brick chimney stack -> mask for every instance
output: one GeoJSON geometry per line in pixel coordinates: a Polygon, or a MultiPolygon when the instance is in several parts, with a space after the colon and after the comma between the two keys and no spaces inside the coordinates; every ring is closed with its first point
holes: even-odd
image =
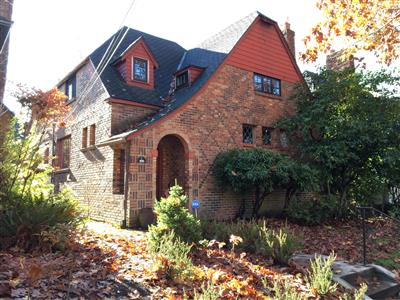
{"type": "Polygon", "coordinates": [[[354,57],[352,55],[348,58],[344,58],[343,55],[344,50],[339,50],[341,51],[333,51],[328,55],[327,56],[326,61],[326,65],[327,69],[333,70],[336,71],[342,71],[345,69],[352,68],[350,69],[355,69],[354,57]]]}
{"type": "Polygon", "coordinates": [[[13,0],[0,0],[0,50],[2,50],[0,57],[0,105],[3,101],[5,84],[6,82],[7,62],[8,58],[9,32],[12,23],[11,19],[13,6],[13,0]]]}
{"type": "Polygon", "coordinates": [[[283,33],[284,36],[286,40],[290,50],[294,58],[296,58],[295,47],[295,32],[290,28],[290,24],[287,20],[285,23],[285,27],[283,33]]]}

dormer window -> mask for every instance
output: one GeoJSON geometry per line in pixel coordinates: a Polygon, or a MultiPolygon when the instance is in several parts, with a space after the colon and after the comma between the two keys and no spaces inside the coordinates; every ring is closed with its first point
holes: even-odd
{"type": "Polygon", "coordinates": [[[133,79],[136,80],[144,82],[147,82],[148,80],[148,61],[143,59],[138,58],[134,58],[133,61],[133,79]]]}
{"type": "Polygon", "coordinates": [[[68,98],[67,102],[68,101],[69,102],[73,101],[76,97],[76,78],[74,74],[73,76],[69,78],[66,82],[65,89],[65,93],[68,98]]]}
{"type": "Polygon", "coordinates": [[[189,80],[188,75],[188,71],[184,72],[183,73],[176,76],[176,89],[182,88],[186,86],[188,86],[188,82],[189,80]]]}

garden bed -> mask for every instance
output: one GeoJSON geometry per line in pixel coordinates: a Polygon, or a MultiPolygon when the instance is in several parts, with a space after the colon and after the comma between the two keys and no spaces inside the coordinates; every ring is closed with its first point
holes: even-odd
{"type": "MultiPolygon", "coordinates": [[[[64,252],[46,253],[38,250],[28,254],[16,248],[6,251],[0,252],[0,298],[25,298],[46,299],[85,298],[96,299],[112,297],[150,299],[178,299],[185,293],[191,299],[195,290],[200,291],[201,282],[211,282],[223,298],[266,299],[272,292],[264,287],[262,280],[271,283],[277,280],[286,280],[300,292],[302,292],[305,299],[317,299],[312,290],[307,286],[304,275],[294,268],[275,266],[268,260],[260,256],[231,251],[230,247],[219,248],[217,243],[212,246],[199,248],[191,256],[196,269],[196,276],[201,279],[194,282],[175,282],[154,270],[147,249],[145,232],[118,229],[102,223],[90,222],[87,229],[76,234],[74,240],[70,242],[64,252]]],[[[342,259],[358,260],[360,251],[359,246],[359,226],[352,222],[328,226],[304,227],[288,223],[289,230],[304,237],[302,252],[329,254],[333,249],[342,259]]],[[[267,220],[268,227],[284,227],[285,222],[278,220],[267,220]]],[[[388,248],[399,249],[399,245],[394,242],[390,246],[380,250],[380,256],[389,255],[388,248]]],[[[391,231],[390,227],[382,225],[380,233],[388,236],[391,231]]],[[[330,299],[338,299],[343,291],[339,290],[330,296],[330,299]]]]}

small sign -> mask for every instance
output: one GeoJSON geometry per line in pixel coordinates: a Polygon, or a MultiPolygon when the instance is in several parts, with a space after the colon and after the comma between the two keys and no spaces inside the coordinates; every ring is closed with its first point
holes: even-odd
{"type": "Polygon", "coordinates": [[[195,199],[193,200],[192,201],[192,208],[194,209],[198,209],[200,207],[200,203],[199,200],[195,199]]]}

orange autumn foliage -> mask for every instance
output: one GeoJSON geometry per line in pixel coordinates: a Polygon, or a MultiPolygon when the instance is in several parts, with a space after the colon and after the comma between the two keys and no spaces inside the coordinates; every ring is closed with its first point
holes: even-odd
{"type": "Polygon", "coordinates": [[[18,90],[15,94],[22,107],[30,109],[31,115],[31,119],[36,121],[40,124],[56,124],[59,126],[64,126],[64,119],[66,115],[70,110],[70,105],[69,107],[66,103],[67,96],[57,88],[54,88],[48,91],[43,91],[39,89],[33,88],[28,88],[25,86],[20,85],[18,90]]]}
{"type": "Polygon", "coordinates": [[[312,29],[310,34],[304,38],[306,50],[302,53],[301,57],[304,62],[314,62],[320,53],[326,53],[330,51],[336,41],[340,41],[346,49],[346,55],[349,56],[361,50],[373,53],[379,60],[387,65],[389,65],[400,56],[400,0],[395,0],[317,0],[317,8],[323,13],[323,20],[315,25],[312,29]]]}

